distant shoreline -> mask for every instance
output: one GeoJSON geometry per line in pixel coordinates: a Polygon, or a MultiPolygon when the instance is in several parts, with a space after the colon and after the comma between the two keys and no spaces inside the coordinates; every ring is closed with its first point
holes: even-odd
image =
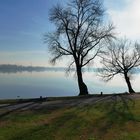
{"type": "MultiPolygon", "coordinates": [[[[64,72],[62,71],[67,71],[67,68],[65,67],[50,67],[36,66],[25,66],[19,65],[5,64],[1,64],[0,67],[0,73],[10,73],[25,72],[36,72],[51,71],[60,71],[64,72]]],[[[86,68],[82,70],[85,70],[83,71],[93,72],[97,72],[98,70],[98,68],[86,68]]],[[[72,68],[69,70],[74,71],[75,71],[75,68],[72,68]]]]}
{"type": "MultiPolygon", "coordinates": [[[[58,72],[56,71],[60,72],[58,71],[62,72],[67,71],[67,67],[51,67],[35,66],[25,66],[21,65],[7,64],[0,64],[0,73],[10,73],[25,72],[40,72],[49,71],[53,71],[58,72]]],[[[102,70],[102,68],[88,67],[82,69],[84,70],[82,71],[87,72],[99,72],[97,71],[102,70]]],[[[138,74],[136,73],[140,73],[140,68],[136,68],[138,69],[135,69],[135,73],[138,74]]],[[[70,71],[75,71],[75,68],[71,68],[70,71]]]]}
{"type": "Polygon", "coordinates": [[[102,94],[91,94],[84,96],[62,96],[58,97],[60,96],[56,97],[58,96],[54,97],[44,97],[42,96],[38,98],[22,98],[8,99],[0,99],[0,104],[7,103],[21,102],[25,102],[38,101],[47,101],[62,100],[77,99],[83,98],[86,99],[84,98],[99,97],[104,97],[111,96],[116,95],[114,96],[121,95],[127,95],[135,97],[133,98],[138,98],[136,97],[140,98],[140,92],[135,92],[137,93],[130,94],[126,92],[127,93],[123,92],[125,93],[118,93],[106,94],[100,95],[102,94]]]}

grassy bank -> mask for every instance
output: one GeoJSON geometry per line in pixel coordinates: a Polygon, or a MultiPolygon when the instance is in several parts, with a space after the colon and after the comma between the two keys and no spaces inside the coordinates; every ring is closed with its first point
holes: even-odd
{"type": "MultiPolygon", "coordinates": [[[[42,99],[40,98],[31,98],[23,99],[25,98],[21,99],[23,98],[15,99],[0,99],[0,104],[14,104],[18,103],[31,102],[43,100],[44,102],[45,100],[48,101],[63,100],[79,99],[81,98],[86,99],[84,98],[96,97],[100,97],[100,96],[104,97],[112,95],[124,95],[127,93],[119,93],[121,94],[117,93],[113,93],[115,94],[102,94],[104,95],[98,94],[91,94],[84,96],[86,95],[82,96],[64,96],[60,97],[62,96],[58,97],[42,97],[42,99]]],[[[136,93],[139,94],[140,94],[140,93],[136,93]]]]}
{"type": "MultiPolygon", "coordinates": [[[[89,95],[91,94],[84,96],[64,96],[60,97],[62,96],[58,97],[47,97],[35,98],[31,98],[23,99],[25,98],[21,99],[23,98],[15,99],[0,99],[0,105],[3,104],[12,104],[23,103],[30,102],[45,101],[49,101],[64,100],[79,99],[83,98],[84,99],[88,98],[93,97],[102,96],[100,94],[95,94],[91,95],[93,94],[89,95]]],[[[112,94],[105,94],[104,96],[103,94],[102,97],[109,96],[112,94]]]]}
{"type": "Polygon", "coordinates": [[[120,101],[116,103],[112,102],[97,103],[93,105],[87,105],[83,107],[74,107],[68,108],[64,107],[53,111],[45,109],[34,110],[18,111],[12,113],[4,117],[0,118],[0,140],[58,140],[140,140],[140,100],[136,100],[135,103],[130,101],[128,107],[123,105],[120,101]]]}

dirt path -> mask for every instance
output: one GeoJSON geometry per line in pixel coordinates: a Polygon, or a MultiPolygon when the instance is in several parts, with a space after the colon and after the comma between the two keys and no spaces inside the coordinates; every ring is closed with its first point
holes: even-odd
{"type": "MultiPolygon", "coordinates": [[[[24,111],[25,110],[33,110],[44,109],[52,111],[58,109],[66,107],[72,107],[77,106],[82,107],[86,105],[94,104],[98,102],[107,101],[112,99],[112,97],[117,96],[121,96],[119,95],[111,95],[107,96],[93,96],[86,98],[82,98],[66,99],[61,99],[60,101],[60,99],[52,101],[36,102],[19,103],[18,104],[1,105],[0,108],[0,117],[2,117],[18,110],[24,111]]],[[[132,95],[120,95],[126,97],[127,96],[129,98],[135,99],[139,98],[140,100],[140,94],[134,94],[132,95]]]]}

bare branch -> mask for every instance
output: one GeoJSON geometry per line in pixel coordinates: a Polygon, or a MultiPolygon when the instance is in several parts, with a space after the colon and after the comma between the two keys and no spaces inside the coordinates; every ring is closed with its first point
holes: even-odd
{"type": "Polygon", "coordinates": [[[104,10],[101,0],[71,0],[67,7],[63,7],[59,5],[59,4],[53,7],[50,12],[50,21],[55,24],[56,28],[56,29],[53,35],[49,35],[46,40],[49,46],[48,46],[53,57],[51,62],[55,63],[57,59],[59,59],[63,57],[64,56],[72,56],[72,62],[68,68],[69,69],[73,63],[75,63],[77,75],[78,77],[78,82],[79,88],[83,88],[79,90],[87,93],[87,88],[82,78],[82,68],[95,59],[95,57],[102,53],[103,53],[102,47],[103,42],[106,43],[110,41],[114,36],[113,35],[113,26],[104,27],[104,21],[103,23],[104,10]]]}
{"type": "Polygon", "coordinates": [[[134,69],[135,68],[139,66],[140,66],[140,54],[137,48],[139,48],[140,46],[140,45],[135,46],[135,44],[130,45],[132,44],[127,40],[118,40],[118,41],[114,43],[114,42],[110,44],[110,45],[107,50],[108,53],[103,56],[102,55],[102,60],[101,62],[103,66],[103,71],[101,71],[101,75],[100,76],[107,81],[111,80],[115,75],[119,74],[123,74],[123,75],[128,86],[129,92],[131,93],[135,92],[134,91],[131,86],[130,80],[130,76],[135,72],[134,69]]]}

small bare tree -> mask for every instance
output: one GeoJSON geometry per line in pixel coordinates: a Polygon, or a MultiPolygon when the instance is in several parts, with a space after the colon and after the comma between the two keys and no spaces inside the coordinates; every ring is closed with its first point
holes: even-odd
{"type": "Polygon", "coordinates": [[[112,31],[113,29],[113,25],[103,26],[103,20],[104,10],[100,1],[98,0],[73,0],[66,6],[68,7],[62,7],[58,5],[54,7],[50,10],[50,21],[51,21],[55,24],[56,28],[54,32],[50,33],[45,36],[46,41],[49,45],[49,47],[53,57],[52,56],[51,62],[54,63],[59,59],[64,56],[68,56],[66,58],[67,60],[69,55],[71,59],[71,65],[70,63],[69,68],[74,64],[75,64],[78,81],[79,89],[80,92],[79,95],[84,95],[88,94],[88,90],[86,85],[83,80],[82,73],[82,68],[92,61],[99,53],[102,53],[101,48],[102,50],[102,44],[104,40],[110,39],[114,36],[113,35],[112,31]]]}
{"type": "Polygon", "coordinates": [[[107,52],[103,57],[102,55],[102,59],[101,63],[103,64],[103,68],[101,71],[101,76],[107,81],[111,80],[115,75],[119,74],[123,75],[124,78],[126,82],[128,87],[129,93],[135,93],[131,85],[130,79],[131,81],[131,77],[136,71],[136,67],[140,66],[140,45],[137,43],[132,43],[129,41],[125,39],[122,40],[118,40],[115,42],[110,43],[109,48],[108,46],[107,52]]]}

